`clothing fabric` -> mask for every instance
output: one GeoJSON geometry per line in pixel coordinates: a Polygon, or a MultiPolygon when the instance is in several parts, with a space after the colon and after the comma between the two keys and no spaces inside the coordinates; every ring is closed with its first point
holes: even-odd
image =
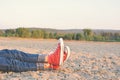
{"type": "Polygon", "coordinates": [[[27,53],[17,50],[13,50],[3,49],[5,50],[0,50],[0,70],[3,71],[12,71],[16,72],[29,71],[36,71],[38,69],[44,69],[44,66],[42,62],[46,61],[45,60],[45,56],[47,55],[43,54],[33,54],[27,53]],[[39,65],[36,64],[39,63],[39,65]]]}
{"type": "Polygon", "coordinates": [[[0,50],[0,57],[4,57],[8,58],[15,59],[25,62],[30,62],[35,63],[40,62],[44,62],[45,58],[46,55],[44,54],[34,54],[26,53],[22,51],[17,50],[13,50],[3,49],[4,50],[0,50]]]}

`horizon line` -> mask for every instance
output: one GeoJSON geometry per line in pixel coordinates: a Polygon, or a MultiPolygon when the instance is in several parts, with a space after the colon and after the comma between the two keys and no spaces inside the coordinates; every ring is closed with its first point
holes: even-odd
{"type": "Polygon", "coordinates": [[[31,28],[35,28],[38,29],[36,28],[43,29],[48,29],[61,30],[78,30],[76,29],[81,30],[85,29],[98,30],[120,30],[120,29],[108,29],[96,28],[92,29],[94,28],[73,28],[65,29],[55,28],[51,28],[47,27],[49,28],[44,27],[46,28],[40,27],[42,28],[38,27],[15,27],[17,28],[13,27],[15,28],[0,28],[0,30],[11,29],[24,28],[29,28],[27,29],[31,28]]]}

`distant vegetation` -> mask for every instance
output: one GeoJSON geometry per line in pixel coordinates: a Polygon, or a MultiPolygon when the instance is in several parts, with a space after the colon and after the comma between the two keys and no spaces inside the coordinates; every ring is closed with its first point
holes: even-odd
{"type": "Polygon", "coordinates": [[[19,28],[15,29],[10,29],[4,30],[0,30],[0,36],[5,37],[14,37],[29,38],[34,38],[49,39],[57,39],[61,37],[65,39],[66,40],[75,40],[90,41],[120,41],[120,32],[114,32],[116,33],[108,32],[100,32],[99,34],[94,32],[90,29],[83,29],[82,32],[76,32],[78,33],[70,32],[67,33],[63,32],[59,32],[55,31],[57,32],[52,31],[50,32],[48,28],[47,32],[45,29],[38,29],[22,28],[19,28]]]}

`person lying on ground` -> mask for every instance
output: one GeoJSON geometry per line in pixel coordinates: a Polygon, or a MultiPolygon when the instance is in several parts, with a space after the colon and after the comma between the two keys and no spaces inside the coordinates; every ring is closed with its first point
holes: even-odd
{"type": "Polygon", "coordinates": [[[26,53],[22,51],[16,50],[10,50],[6,49],[0,50],[0,71],[4,71],[8,72],[11,71],[16,72],[31,71],[43,70],[52,69],[56,70],[59,69],[62,64],[69,58],[70,54],[70,48],[67,46],[64,47],[64,43],[62,38],[60,38],[56,49],[54,50],[56,51],[54,51],[49,54],[34,54],[26,53]]]}

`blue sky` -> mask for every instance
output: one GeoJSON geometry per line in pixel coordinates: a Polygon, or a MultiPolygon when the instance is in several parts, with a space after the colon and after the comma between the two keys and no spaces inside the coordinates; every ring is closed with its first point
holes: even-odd
{"type": "Polygon", "coordinates": [[[34,27],[47,28],[66,29],[81,29],[85,28],[96,29],[115,29],[120,30],[120,0],[0,0],[0,27],[1,29],[8,28],[27,27],[34,27]]]}

